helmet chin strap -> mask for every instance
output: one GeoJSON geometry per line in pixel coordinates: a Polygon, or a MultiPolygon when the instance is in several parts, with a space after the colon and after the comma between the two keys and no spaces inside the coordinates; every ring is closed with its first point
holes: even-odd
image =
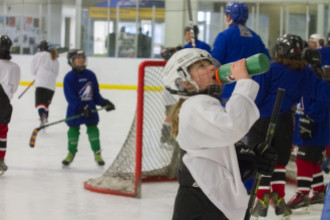
{"type": "Polygon", "coordinates": [[[184,89],[183,91],[175,90],[171,89],[170,87],[166,87],[166,91],[167,89],[171,94],[185,96],[192,96],[200,94],[210,95],[211,96],[217,98],[222,94],[223,89],[221,85],[209,85],[205,90],[197,92],[196,91],[190,92],[188,90],[184,89]]]}
{"type": "Polygon", "coordinates": [[[223,89],[221,85],[211,85],[209,86],[204,90],[199,93],[200,94],[206,94],[211,96],[217,98],[222,94],[223,89]]]}

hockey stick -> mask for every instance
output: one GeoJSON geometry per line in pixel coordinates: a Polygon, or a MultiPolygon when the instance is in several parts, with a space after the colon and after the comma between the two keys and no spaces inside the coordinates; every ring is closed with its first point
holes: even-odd
{"type": "MultiPolygon", "coordinates": [[[[64,122],[72,120],[83,116],[83,114],[78,114],[64,119],[47,124],[34,129],[30,138],[29,146],[32,148],[35,146],[36,137],[39,131],[47,127],[64,122]]],[[[106,108],[104,105],[103,107],[102,107],[98,109],[92,110],[92,114],[93,113],[97,112],[106,108]]]]}
{"type": "Polygon", "coordinates": [[[192,47],[195,48],[196,48],[195,37],[193,22],[192,13],[191,4],[191,0],[187,0],[188,11],[189,21],[190,28],[190,32],[192,47]]]}
{"type": "Polygon", "coordinates": [[[33,80],[27,87],[18,97],[19,100],[26,92],[35,82],[35,80],[33,80]]]}
{"type": "MultiPolygon", "coordinates": [[[[285,90],[281,88],[278,88],[277,94],[270,121],[267,132],[267,135],[265,141],[266,144],[263,149],[258,149],[260,153],[261,154],[270,147],[274,133],[276,126],[277,119],[279,115],[281,105],[285,92],[285,90]]],[[[255,179],[256,179],[254,183],[252,193],[249,200],[248,207],[244,220],[249,220],[251,216],[255,199],[262,175],[259,173],[257,173],[255,179]]]]}

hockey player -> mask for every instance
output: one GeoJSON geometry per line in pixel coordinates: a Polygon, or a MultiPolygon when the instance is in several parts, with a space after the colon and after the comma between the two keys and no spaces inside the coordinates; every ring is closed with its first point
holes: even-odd
{"type": "Polygon", "coordinates": [[[79,49],[70,49],[67,55],[68,63],[73,69],[67,73],[64,79],[64,93],[68,104],[66,117],[70,117],[81,113],[83,117],[71,120],[66,122],[69,127],[67,134],[68,138],[68,155],[62,162],[63,165],[68,166],[73,160],[77,151],[78,140],[80,133],[80,125],[84,123],[87,127],[87,134],[93,152],[95,160],[99,166],[103,166],[105,163],[101,155],[101,150],[99,136],[99,131],[97,126],[99,119],[97,112],[92,111],[96,109],[96,105],[104,106],[107,111],[115,110],[115,105],[108,100],[103,98],[99,92],[99,88],[97,79],[94,73],[90,70],[86,69],[86,57],[84,51],[79,49]]]}
{"type": "Polygon", "coordinates": [[[325,40],[323,35],[322,34],[318,34],[316,33],[311,35],[310,34],[308,45],[309,43],[309,48],[313,49],[317,49],[323,47],[325,44],[325,40]]]}
{"type": "MultiPolygon", "coordinates": [[[[228,29],[218,34],[215,40],[211,54],[214,58],[218,60],[222,65],[228,63],[236,61],[240,59],[245,58],[258,53],[263,53],[270,57],[268,51],[262,41],[260,36],[244,25],[248,18],[248,8],[246,4],[242,2],[234,1],[227,3],[225,11],[226,15],[226,22],[229,26],[228,29]]],[[[235,86],[235,83],[225,85],[221,98],[225,99],[229,98],[235,86]]]]}
{"type": "Polygon", "coordinates": [[[270,196],[274,202],[276,215],[289,219],[292,212],[286,204],[284,200],[285,192],[285,179],[286,173],[285,166],[287,165],[291,152],[293,133],[293,126],[292,107],[297,104],[302,96],[307,97],[312,97],[320,101],[328,101],[330,97],[330,86],[323,80],[315,75],[312,69],[306,65],[304,60],[300,59],[303,47],[303,41],[299,36],[287,34],[277,39],[275,61],[271,65],[270,70],[266,73],[252,77],[260,84],[260,89],[256,99],[256,103],[260,112],[260,118],[253,126],[248,134],[248,145],[252,146],[265,140],[267,129],[272,111],[272,109],[278,88],[285,88],[285,95],[282,103],[275,133],[272,141],[272,145],[278,152],[278,161],[273,175],[262,177],[257,195],[258,200],[254,209],[252,215],[258,218],[267,216],[269,201],[270,196]]]}
{"type": "MultiPolygon", "coordinates": [[[[178,142],[182,152],[181,162],[178,173],[179,188],[177,192],[172,220],[193,219],[242,219],[246,211],[249,197],[243,184],[241,175],[246,179],[245,172],[255,170],[254,164],[258,160],[258,170],[264,174],[272,174],[277,158],[273,151],[268,150],[261,156],[257,156],[250,150],[246,150],[246,155],[253,155],[254,165],[240,173],[240,167],[234,144],[240,140],[259,117],[259,113],[254,101],[258,91],[258,85],[251,79],[247,72],[245,58],[232,65],[231,70],[238,81],[232,96],[227,103],[225,109],[221,104],[218,98],[221,91],[221,87],[214,78],[215,67],[214,60],[207,51],[195,48],[188,48],[176,52],[167,63],[164,70],[164,81],[166,89],[179,99],[173,108],[171,115],[172,125],[172,134],[178,142]]],[[[238,149],[239,153],[244,152],[238,149]]]]}
{"type": "MultiPolygon", "coordinates": [[[[322,152],[329,143],[329,135],[330,131],[329,127],[330,123],[329,114],[329,106],[327,101],[319,101],[310,97],[302,97],[300,102],[297,107],[296,114],[294,136],[293,144],[298,146],[298,151],[296,160],[297,170],[297,184],[298,186],[296,194],[292,197],[288,203],[288,206],[295,211],[303,211],[308,213],[310,204],[324,204],[325,191],[323,173],[320,164],[323,158],[322,152]],[[313,190],[313,196],[309,198],[311,187],[313,190]]],[[[317,50],[313,50],[308,48],[309,49],[304,50],[303,57],[311,66],[318,77],[322,77],[321,68],[321,56],[317,50]]]]}
{"type": "Polygon", "coordinates": [[[17,91],[21,75],[20,69],[18,65],[10,60],[11,59],[10,50],[12,43],[11,39],[5,35],[0,35],[0,67],[1,65],[0,72],[0,104],[1,108],[0,113],[0,175],[2,175],[8,168],[4,160],[6,153],[7,146],[7,142],[8,124],[10,123],[12,112],[12,106],[10,101],[13,97],[13,94],[17,91]]]}
{"type": "MultiPolygon", "coordinates": [[[[269,58],[269,53],[262,41],[259,35],[244,25],[248,19],[248,8],[246,3],[234,1],[227,3],[225,11],[226,15],[226,22],[228,26],[228,29],[218,34],[215,40],[211,54],[216,59],[222,64],[233,62],[243,58],[246,58],[252,55],[259,53],[265,53],[269,58]]],[[[235,82],[224,86],[223,92],[221,96],[222,99],[226,100],[230,97],[233,90],[235,86],[235,82]]],[[[253,179],[245,181],[245,185],[248,190],[251,190],[253,186],[253,179]]]]}
{"type": "Polygon", "coordinates": [[[51,103],[54,93],[56,85],[56,80],[58,76],[59,72],[59,61],[57,60],[58,56],[57,52],[55,48],[50,48],[50,47],[47,41],[41,41],[38,47],[38,52],[34,56],[31,63],[31,71],[32,75],[36,77],[35,80],[35,84],[36,88],[35,93],[35,105],[38,111],[39,116],[40,120],[40,126],[46,124],[48,120],[49,110],[49,106],[51,103]]]}
{"type": "MultiPolygon", "coordinates": [[[[198,48],[203,49],[209,52],[210,54],[211,50],[211,47],[206,43],[200,40],[198,40],[199,29],[198,26],[194,25],[193,28],[195,40],[195,48],[198,48]]],[[[191,32],[191,28],[192,27],[188,26],[184,28],[185,35],[185,39],[187,43],[188,44],[185,44],[183,48],[190,48],[194,47],[192,45],[191,32]]]]}

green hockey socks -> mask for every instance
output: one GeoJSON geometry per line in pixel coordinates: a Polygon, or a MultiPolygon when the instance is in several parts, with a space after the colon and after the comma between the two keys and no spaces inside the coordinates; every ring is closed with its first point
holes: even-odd
{"type": "Polygon", "coordinates": [[[74,155],[76,154],[77,150],[78,141],[80,133],[79,131],[80,127],[78,126],[70,126],[68,132],[67,131],[68,141],[68,149],[71,154],[74,155]]]}
{"type": "Polygon", "coordinates": [[[99,151],[100,151],[100,145],[99,134],[99,130],[97,126],[98,125],[90,125],[88,126],[87,127],[87,133],[90,144],[93,151],[95,153],[99,151]]]}

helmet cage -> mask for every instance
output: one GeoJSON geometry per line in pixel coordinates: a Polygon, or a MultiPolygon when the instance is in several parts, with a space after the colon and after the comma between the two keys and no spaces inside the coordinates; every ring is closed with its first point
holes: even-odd
{"type": "Polygon", "coordinates": [[[81,57],[85,59],[86,59],[86,56],[83,50],[77,49],[71,49],[68,53],[67,55],[68,63],[73,69],[78,71],[79,72],[80,72],[86,69],[86,62],[88,61],[85,61],[85,64],[80,66],[76,66],[74,63],[74,60],[79,57],[81,57]]]}

